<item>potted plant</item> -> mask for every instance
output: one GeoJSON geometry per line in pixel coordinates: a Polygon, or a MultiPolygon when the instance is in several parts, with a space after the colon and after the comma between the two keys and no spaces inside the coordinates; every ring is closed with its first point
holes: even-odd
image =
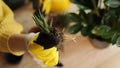
{"type": "MultiPolygon", "coordinates": [[[[64,13],[65,10],[69,7],[71,2],[68,0],[35,0],[35,1],[33,0],[33,8],[35,9],[34,16],[33,18],[38,27],[33,28],[29,31],[32,32],[30,31],[40,32],[40,36],[39,34],[40,40],[38,37],[37,41],[35,41],[36,43],[44,45],[45,49],[52,47],[53,47],[53,43],[56,44],[58,44],[59,41],[60,43],[63,42],[63,38],[62,36],[63,34],[61,30],[57,24],[56,26],[56,22],[57,22],[59,21],[57,20],[58,21],[55,20],[55,16],[59,15],[60,14],[64,13]]],[[[55,66],[61,67],[64,65],[60,62],[55,66]]],[[[57,47],[59,50],[62,49],[61,43],[59,47],[58,45],[57,47]]]]}
{"type": "Polygon", "coordinates": [[[104,42],[115,44],[118,46],[120,46],[120,0],[103,0],[105,1],[101,0],[71,0],[71,2],[75,4],[75,6],[76,4],[79,10],[77,13],[68,13],[64,15],[59,16],[59,20],[61,21],[62,20],[61,24],[64,26],[68,26],[69,28],[68,27],[68,32],[72,34],[75,34],[79,32],[84,36],[86,36],[90,38],[91,39],[96,39],[101,41],[104,42]],[[73,25],[68,25],[71,24],[73,25]],[[103,6],[105,7],[102,7],[103,6]]]}

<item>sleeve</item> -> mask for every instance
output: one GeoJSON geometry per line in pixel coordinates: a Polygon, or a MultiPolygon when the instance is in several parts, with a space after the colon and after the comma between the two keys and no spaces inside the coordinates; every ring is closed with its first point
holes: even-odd
{"type": "Polygon", "coordinates": [[[9,48],[8,41],[11,35],[16,34],[17,34],[21,33],[23,29],[22,25],[21,25],[14,20],[14,16],[13,13],[7,5],[1,0],[0,1],[0,13],[1,11],[0,16],[0,52],[6,52],[11,53],[18,56],[22,55],[24,52],[21,52],[17,53],[19,52],[14,52],[9,48]]]}

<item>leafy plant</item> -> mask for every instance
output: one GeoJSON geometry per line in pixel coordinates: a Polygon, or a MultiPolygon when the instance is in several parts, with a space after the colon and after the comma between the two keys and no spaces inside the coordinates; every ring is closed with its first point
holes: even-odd
{"type": "Polygon", "coordinates": [[[34,14],[33,18],[36,24],[39,28],[41,31],[42,32],[48,34],[50,33],[50,29],[53,27],[49,26],[44,17],[39,10],[39,13],[36,15],[34,14]]]}
{"type": "Polygon", "coordinates": [[[76,4],[79,9],[79,13],[68,13],[65,15],[64,16],[68,18],[66,22],[72,22],[67,24],[67,25],[72,23],[75,25],[69,26],[69,31],[71,34],[75,34],[79,32],[84,36],[89,36],[87,37],[93,38],[104,41],[114,44],[118,44],[116,45],[120,46],[120,0],[104,0],[102,3],[102,0],[72,0],[70,1],[74,3],[75,4],[76,4]],[[102,9],[101,7],[103,3],[104,7],[102,9]]]}
{"type": "Polygon", "coordinates": [[[40,32],[38,37],[34,42],[43,46],[44,46],[45,49],[47,49],[58,45],[61,40],[60,33],[59,35],[59,30],[57,28],[52,26],[52,20],[50,24],[46,21],[45,17],[42,15],[40,11],[36,14],[34,14],[33,19],[38,27],[39,27],[40,32]]]}
{"type": "MultiPolygon", "coordinates": [[[[48,49],[52,47],[55,47],[61,42],[62,38],[62,37],[59,31],[56,27],[54,27],[52,23],[53,23],[52,19],[49,24],[39,9],[34,13],[33,18],[33,19],[36,24],[39,28],[40,31],[38,32],[40,32],[37,38],[34,42],[38,44],[43,46],[45,48],[43,49],[48,49]]],[[[57,65],[55,66],[61,67],[64,65],[59,61],[57,65]]]]}

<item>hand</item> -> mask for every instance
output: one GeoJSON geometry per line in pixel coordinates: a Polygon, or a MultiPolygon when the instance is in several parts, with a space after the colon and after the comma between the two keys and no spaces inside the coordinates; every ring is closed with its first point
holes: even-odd
{"type": "Polygon", "coordinates": [[[31,55],[36,59],[38,60],[36,61],[41,61],[47,66],[54,66],[58,64],[59,56],[59,54],[56,47],[52,47],[45,49],[44,46],[41,45],[34,42],[34,40],[35,42],[38,37],[39,37],[39,33],[34,35],[33,34],[33,39],[32,37],[28,44],[28,50],[30,54],[31,55]]]}

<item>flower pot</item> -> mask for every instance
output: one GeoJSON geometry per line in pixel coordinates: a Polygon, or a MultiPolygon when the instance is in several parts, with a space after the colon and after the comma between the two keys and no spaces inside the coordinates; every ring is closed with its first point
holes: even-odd
{"type": "Polygon", "coordinates": [[[88,38],[90,42],[93,46],[94,47],[100,49],[101,49],[109,47],[110,43],[108,43],[104,41],[102,41],[95,39],[88,38]]]}

